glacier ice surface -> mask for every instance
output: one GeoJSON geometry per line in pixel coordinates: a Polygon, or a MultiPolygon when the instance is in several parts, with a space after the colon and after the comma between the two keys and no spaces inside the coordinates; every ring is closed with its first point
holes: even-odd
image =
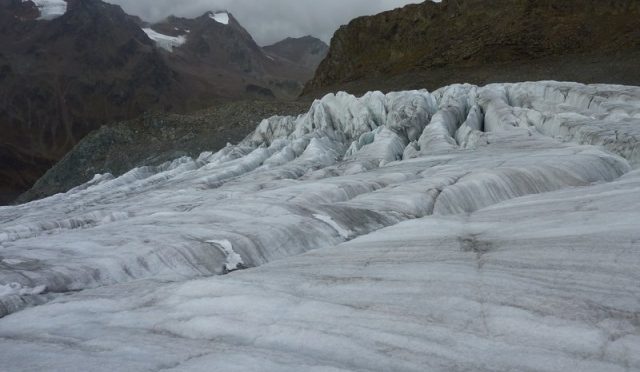
{"type": "Polygon", "coordinates": [[[0,361],[15,371],[38,370],[146,371],[151,370],[334,371],[464,371],[528,370],[640,371],[640,87],[549,82],[531,82],[480,87],[466,84],[448,86],[434,91],[372,92],[358,98],[345,93],[331,94],[313,103],[308,113],[295,117],[274,117],[263,120],[243,142],[193,159],[184,157],[157,167],[136,168],[118,178],[104,174],[66,193],[23,205],[0,208],[0,317],[0,361]]]}

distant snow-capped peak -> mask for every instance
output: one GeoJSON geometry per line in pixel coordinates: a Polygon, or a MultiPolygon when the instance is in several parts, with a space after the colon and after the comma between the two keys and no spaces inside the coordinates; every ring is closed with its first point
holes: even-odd
{"type": "Polygon", "coordinates": [[[219,11],[221,12],[211,12],[209,13],[209,17],[217,22],[222,24],[227,25],[229,24],[229,20],[230,18],[228,12],[224,11],[219,11]]]}

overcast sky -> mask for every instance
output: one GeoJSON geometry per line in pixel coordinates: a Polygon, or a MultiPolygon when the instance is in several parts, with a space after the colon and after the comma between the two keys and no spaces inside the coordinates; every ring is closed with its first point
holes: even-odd
{"type": "Polygon", "coordinates": [[[163,19],[172,14],[185,17],[194,17],[200,15],[209,10],[229,10],[253,36],[260,45],[265,45],[289,37],[298,37],[312,34],[328,43],[333,33],[340,25],[348,23],[352,19],[358,16],[372,14],[402,6],[411,3],[419,3],[423,0],[179,0],[105,0],[112,3],[121,5],[128,13],[136,15],[148,21],[157,21],[163,19]]]}

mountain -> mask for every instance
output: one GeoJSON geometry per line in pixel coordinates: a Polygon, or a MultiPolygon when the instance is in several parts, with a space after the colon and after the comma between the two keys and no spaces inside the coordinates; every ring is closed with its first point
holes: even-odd
{"type": "Polygon", "coordinates": [[[312,76],[312,70],[307,65],[271,56],[256,44],[249,33],[228,12],[208,12],[195,19],[171,18],[151,26],[138,18],[127,14],[119,7],[96,0],[44,0],[38,1],[0,0],[0,129],[4,135],[0,139],[0,204],[10,201],[33,185],[38,178],[86,135],[106,123],[133,118],[147,111],[185,112],[232,99],[287,99],[297,96],[306,80],[312,76]]]}
{"type": "Polygon", "coordinates": [[[440,3],[428,1],[372,16],[355,19],[335,33],[328,56],[319,67],[313,80],[306,85],[304,93],[318,96],[327,91],[342,89],[358,92],[376,89],[387,90],[422,88],[433,89],[450,83],[463,81],[480,84],[491,82],[551,79],[586,82],[603,82],[627,84],[640,84],[640,70],[636,67],[640,56],[640,30],[637,26],[640,18],[640,2],[624,0],[599,1],[595,0],[445,0],[440,3]]]}
{"type": "Polygon", "coordinates": [[[157,167],[136,168],[116,178],[106,173],[71,191],[23,205],[0,208],[0,360],[11,372],[34,371],[342,371],[536,371],[640,371],[640,285],[640,87],[549,82],[482,85],[455,84],[434,91],[372,92],[359,98],[345,93],[326,95],[301,116],[278,116],[264,120],[248,138],[214,153],[179,158],[157,167]]]}
{"type": "Polygon", "coordinates": [[[276,56],[287,60],[295,64],[308,67],[309,71],[315,71],[318,66],[328,53],[329,47],[326,43],[312,36],[306,36],[299,38],[287,38],[272,45],[266,46],[263,49],[272,56],[276,56]]]}
{"type": "Polygon", "coordinates": [[[173,109],[176,101],[170,99],[180,92],[178,78],[143,31],[118,7],[97,1],[85,0],[69,1],[65,14],[52,19],[47,15],[44,20],[34,3],[17,0],[3,0],[0,5],[0,129],[3,134],[0,140],[0,201],[6,201],[29,186],[86,134],[106,122],[134,116],[149,108],[173,109]]]}
{"type": "Polygon", "coordinates": [[[247,94],[255,94],[270,97],[295,98],[301,90],[304,82],[310,79],[316,66],[310,66],[298,62],[303,57],[293,60],[275,58],[257,44],[249,34],[229,12],[208,12],[197,18],[190,19],[170,17],[163,21],[149,26],[143,30],[163,49],[169,65],[176,71],[196,81],[211,82],[210,90],[218,91],[220,95],[228,97],[238,97],[247,94]]]}
{"type": "MultiPolygon", "coordinates": [[[[87,136],[48,173],[53,183],[42,182],[42,190],[107,171],[68,191],[24,204],[0,207],[0,362],[9,371],[301,371],[589,371],[640,371],[640,86],[547,81],[477,85],[462,82],[431,89],[441,79],[495,80],[534,76],[633,81],[637,76],[635,3],[616,1],[451,1],[441,4],[424,4],[357,21],[337,34],[308,95],[293,103],[272,100],[232,102],[187,115],[148,113],[139,118],[103,127],[87,136]],[[369,86],[430,88],[353,95],[345,92],[326,94],[301,111],[301,101],[334,86],[359,91],[369,86]],[[216,151],[225,139],[235,140],[257,123],[252,133],[216,151]],[[326,71],[331,63],[337,63],[333,76],[326,71]],[[432,46],[422,31],[434,34],[432,46]]],[[[262,56],[227,12],[211,12],[196,20],[171,19],[152,25],[125,15],[126,22],[138,25],[143,50],[154,54],[170,74],[167,95],[179,103],[173,87],[217,88],[209,79],[218,68],[247,86],[243,94],[280,95],[262,77],[288,79],[268,62],[306,60],[285,55],[287,41],[262,56]],[[238,63],[226,69],[215,53],[226,53],[238,63]],[[225,49],[231,39],[237,54],[225,49]],[[194,69],[205,77],[198,83],[194,69]]],[[[15,29],[66,18],[74,10],[57,0],[23,3],[0,1],[14,7],[15,29]]],[[[8,78],[21,66],[8,65],[8,78]]]]}

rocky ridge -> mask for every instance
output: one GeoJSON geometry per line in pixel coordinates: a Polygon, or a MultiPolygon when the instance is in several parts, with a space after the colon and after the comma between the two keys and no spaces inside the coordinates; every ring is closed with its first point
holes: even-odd
{"type": "Polygon", "coordinates": [[[304,93],[317,96],[338,87],[357,93],[378,89],[385,91],[418,87],[432,89],[454,82],[465,82],[483,84],[491,82],[551,79],[585,82],[640,84],[640,73],[636,66],[640,56],[640,30],[637,26],[640,18],[640,2],[623,0],[598,1],[510,0],[445,0],[440,3],[428,1],[372,16],[355,19],[335,33],[328,56],[319,67],[313,80],[306,85],[304,93]]]}
{"type": "Polygon", "coordinates": [[[119,7],[97,0],[70,0],[50,3],[51,9],[31,1],[13,0],[0,0],[0,129],[3,134],[0,140],[0,205],[14,200],[16,196],[25,191],[87,134],[105,124],[134,118],[147,111],[170,112],[188,112],[234,99],[289,99],[298,95],[304,82],[312,76],[312,69],[281,58],[273,58],[265,52],[229,13],[225,23],[215,21],[216,13],[208,12],[195,19],[182,19],[173,17],[154,25],[148,25],[138,18],[127,14],[119,7]],[[189,27],[181,44],[169,51],[164,48],[144,30],[151,29],[163,38],[177,37],[189,27]]]}
{"type": "Polygon", "coordinates": [[[118,7],[98,1],[86,0],[69,1],[67,13],[53,20],[39,20],[40,15],[30,2],[4,0],[0,5],[0,127],[3,134],[0,141],[0,202],[8,200],[17,193],[26,189],[85,135],[103,123],[113,120],[120,120],[137,115],[150,107],[166,110],[177,109],[180,102],[171,98],[187,92],[187,88],[169,67],[151,41],[132,19],[118,7]]]}
{"type": "Polygon", "coordinates": [[[283,58],[296,64],[308,67],[313,72],[326,56],[330,47],[322,41],[312,36],[306,36],[299,38],[287,38],[272,45],[266,46],[263,49],[270,54],[283,58]]]}

